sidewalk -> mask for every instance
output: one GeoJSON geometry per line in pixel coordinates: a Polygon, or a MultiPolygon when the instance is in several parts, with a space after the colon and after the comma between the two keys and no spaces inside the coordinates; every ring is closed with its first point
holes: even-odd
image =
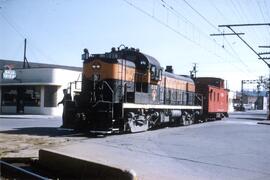
{"type": "Polygon", "coordinates": [[[49,119],[58,117],[62,117],[61,116],[45,115],[41,115],[25,114],[0,114],[0,118],[13,119],[49,119]]]}
{"type": "Polygon", "coordinates": [[[270,120],[265,120],[263,121],[257,123],[257,124],[270,125],[270,120]]]}

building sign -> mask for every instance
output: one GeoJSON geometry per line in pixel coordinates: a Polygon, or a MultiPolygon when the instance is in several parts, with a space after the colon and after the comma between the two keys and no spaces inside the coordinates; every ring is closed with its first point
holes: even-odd
{"type": "Polygon", "coordinates": [[[16,71],[12,69],[13,67],[13,65],[5,65],[4,68],[2,75],[2,78],[8,80],[12,80],[16,78],[16,71]]]}

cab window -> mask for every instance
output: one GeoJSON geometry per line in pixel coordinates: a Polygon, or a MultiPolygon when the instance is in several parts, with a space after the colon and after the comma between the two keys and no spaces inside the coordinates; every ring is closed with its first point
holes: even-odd
{"type": "Polygon", "coordinates": [[[156,66],[152,65],[151,68],[151,78],[153,81],[156,77],[156,66]]]}
{"type": "Polygon", "coordinates": [[[150,70],[151,76],[151,80],[161,80],[162,74],[162,69],[158,69],[155,65],[152,65],[150,70]]]}

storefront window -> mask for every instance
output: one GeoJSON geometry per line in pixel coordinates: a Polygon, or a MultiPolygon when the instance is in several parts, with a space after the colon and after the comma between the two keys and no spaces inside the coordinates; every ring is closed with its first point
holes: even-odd
{"type": "Polygon", "coordinates": [[[18,105],[17,102],[21,101],[23,106],[40,106],[40,87],[38,86],[9,86],[5,87],[2,87],[2,105],[5,106],[16,106],[18,105]]]}
{"type": "Polygon", "coordinates": [[[26,86],[24,90],[24,99],[23,97],[24,105],[27,106],[40,106],[40,95],[41,89],[40,91],[40,86],[26,86]]]}
{"type": "Polygon", "coordinates": [[[2,105],[5,106],[16,106],[16,103],[17,91],[16,87],[3,87],[2,90],[2,105]]]}
{"type": "Polygon", "coordinates": [[[44,101],[45,99],[44,106],[47,107],[56,107],[57,105],[57,91],[58,87],[56,86],[45,86],[45,94],[44,101]]]}

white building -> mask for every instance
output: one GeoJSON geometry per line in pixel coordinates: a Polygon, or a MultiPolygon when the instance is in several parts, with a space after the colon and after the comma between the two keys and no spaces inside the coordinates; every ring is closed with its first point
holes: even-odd
{"type": "Polygon", "coordinates": [[[228,112],[234,112],[233,99],[236,99],[236,92],[230,91],[228,95],[228,112]]]}
{"type": "Polygon", "coordinates": [[[64,66],[48,64],[35,63],[31,63],[30,68],[22,69],[22,62],[4,60],[0,60],[0,67],[4,67],[0,71],[1,76],[0,81],[0,114],[13,114],[17,113],[32,114],[61,115],[63,109],[62,105],[57,107],[57,103],[61,101],[63,97],[63,89],[68,88],[70,82],[80,81],[81,76],[82,68],[76,67],[64,66]]]}

